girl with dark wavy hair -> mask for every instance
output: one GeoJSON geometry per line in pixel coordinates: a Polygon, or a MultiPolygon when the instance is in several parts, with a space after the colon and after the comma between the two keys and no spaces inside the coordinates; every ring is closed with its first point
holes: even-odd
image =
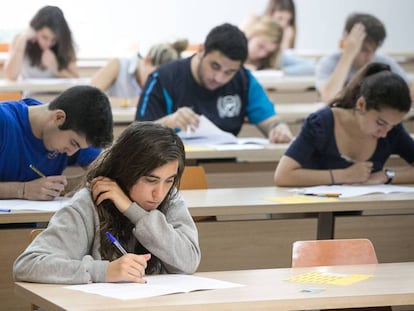
{"type": "Polygon", "coordinates": [[[15,80],[19,77],[24,79],[29,78],[51,78],[55,77],[64,78],[74,78],[78,77],[78,71],[76,63],[76,55],[71,32],[63,13],[61,9],[55,6],[45,6],[38,11],[32,19],[30,23],[30,27],[24,32],[16,36],[13,41],[10,48],[9,57],[5,64],[5,69],[6,77],[11,80],[15,80]]]}
{"type": "Polygon", "coordinates": [[[141,122],[130,125],[121,135],[115,144],[104,152],[93,164],[88,173],[85,187],[75,194],[70,204],[57,212],[51,220],[48,226],[17,259],[14,266],[14,276],[16,280],[34,282],[79,284],[93,282],[120,282],[125,281],[143,283],[145,274],[166,273],[194,273],[201,259],[196,226],[177,190],[184,167],[185,154],[182,142],[172,129],[150,122],[141,122]],[[108,232],[114,236],[126,250],[126,254],[121,253],[107,237],[108,232]]]}

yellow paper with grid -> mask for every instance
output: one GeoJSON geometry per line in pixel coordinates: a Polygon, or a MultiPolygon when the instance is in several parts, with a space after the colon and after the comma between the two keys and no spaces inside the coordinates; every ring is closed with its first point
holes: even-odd
{"type": "Polygon", "coordinates": [[[372,277],[372,275],[364,274],[356,274],[350,275],[333,273],[315,272],[310,272],[302,274],[295,276],[284,280],[286,281],[300,283],[312,284],[331,285],[347,286],[367,279],[372,277]]]}

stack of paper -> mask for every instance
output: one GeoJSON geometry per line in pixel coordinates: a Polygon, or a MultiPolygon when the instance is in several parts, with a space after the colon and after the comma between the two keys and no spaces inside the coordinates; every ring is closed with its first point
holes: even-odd
{"type": "Polygon", "coordinates": [[[250,138],[238,138],[231,133],[223,131],[214,124],[208,119],[202,115],[200,118],[199,126],[193,131],[189,130],[179,132],[178,134],[183,141],[185,145],[201,145],[205,146],[212,145],[216,145],[231,144],[242,145],[246,144],[259,146],[260,145],[264,145],[269,143],[269,140],[265,138],[254,137],[250,138]]]}

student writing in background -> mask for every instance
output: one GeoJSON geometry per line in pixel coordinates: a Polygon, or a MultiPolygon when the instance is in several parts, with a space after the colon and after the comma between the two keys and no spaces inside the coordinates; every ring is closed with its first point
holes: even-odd
{"type": "Polygon", "coordinates": [[[371,63],[361,69],[342,92],[330,103],[330,107],[324,108],[312,114],[306,119],[299,135],[291,144],[277,166],[275,173],[275,182],[277,186],[305,186],[339,184],[373,184],[396,183],[414,183],[414,142],[401,123],[406,113],[410,110],[411,102],[407,83],[398,75],[391,72],[389,66],[381,63],[371,63]],[[384,168],[385,163],[391,154],[397,154],[409,164],[398,171],[384,168]]]}
{"type": "MultiPolygon", "coordinates": [[[[316,67],[316,88],[320,93],[322,101],[328,103],[335,97],[356,73],[359,69],[371,62],[379,62],[390,65],[392,71],[401,76],[409,86],[410,81],[407,75],[393,58],[378,53],[377,50],[382,44],[386,36],[386,32],[384,24],[377,18],[369,14],[359,13],[354,13],[349,16],[346,21],[343,36],[341,40],[341,51],[326,56],[319,60],[316,67]]],[[[414,91],[414,82],[411,90],[414,91]]]]}
{"type": "Polygon", "coordinates": [[[13,39],[10,50],[8,59],[5,63],[5,68],[6,77],[11,80],[16,80],[19,76],[24,79],[27,78],[73,78],[78,77],[78,70],[76,64],[76,57],[72,35],[63,13],[57,6],[45,6],[39,10],[30,22],[30,27],[24,32],[18,35],[13,39]]]}
{"type": "Polygon", "coordinates": [[[203,115],[209,119],[217,126],[223,130],[237,135],[240,131],[246,116],[251,124],[255,124],[267,135],[272,142],[288,142],[293,138],[288,126],[280,121],[275,112],[273,104],[269,99],[261,86],[248,70],[243,67],[248,52],[246,36],[235,26],[230,24],[222,24],[212,29],[207,36],[204,44],[196,54],[188,58],[174,61],[159,67],[148,79],[139,101],[136,116],[136,120],[156,121],[169,127],[183,130],[198,128],[199,116],[203,115]]]}
{"type": "Polygon", "coordinates": [[[177,190],[184,167],[185,155],[183,143],[172,129],[150,122],[137,122],[131,124],[121,135],[115,144],[101,155],[89,170],[85,186],[75,194],[69,206],[63,207],[51,219],[48,226],[28,247],[16,260],[14,266],[14,277],[16,281],[75,284],[97,282],[120,282],[125,281],[143,283],[145,274],[174,273],[194,273],[200,263],[200,252],[197,229],[190,214],[177,190]],[[127,253],[121,254],[108,238],[106,232],[115,236],[127,253]]]}
{"type": "Polygon", "coordinates": [[[97,156],[101,150],[112,142],[113,134],[113,124],[111,108],[107,96],[96,88],[88,86],[75,86],[63,92],[46,106],[33,98],[26,98],[19,101],[3,102],[0,106],[0,136],[2,140],[0,151],[0,198],[13,198],[37,200],[50,200],[58,196],[64,191],[68,181],[62,174],[63,170],[69,165],[88,166],[97,156]],[[47,177],[42,177],[30,168],[31,164],[47,177]]]}
{"type": "Polygon", "coordinates": [[[309,60],[299,58],[294,56],[290,53],[286,53],[281,47],[283,28],[272,18],[268,16],[264,16],[254,20],[249,24],[245,26],[244,31],[248,40],[248,57],[244,66],[253,70],[270,69],[277,69],[281,70],[288,75],[313,75],[315,66],[314,62],[309,60]]]}
{"type": "Polygon", "coordinates": [[[171,44],[167,43],[161,43],[152,46],[144,58],[138,53],[134,58],[116,58],[111,60],[92,77],[90,84],[106,92],[109,97],[122,99],[137,100],[139,96],[147,78],[158,66],[180,58],[180,54],[188,45],[188,40],[180,40],[171,44]]]}

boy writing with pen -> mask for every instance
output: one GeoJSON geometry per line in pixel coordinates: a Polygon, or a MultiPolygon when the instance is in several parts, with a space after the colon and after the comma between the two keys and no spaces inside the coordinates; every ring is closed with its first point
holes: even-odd
{"type": "Polygon", "coordinates": [[[19,101],[3,102],[0,106],[0,135],[2,142],[0,149],[0,199],[11,198],[38,200],[51,200],[60,195],[68,185],[68,179],[61,174],[68,165],[78,165],[86,168],[99,154],[102,148],[111,144],[113,136],[112,114],[109,101],[105,94],[93,87],[87,86],[76,86],[65,91],[47,105],[43,105],[34,99],[26,98],[19,101]]]}
{"type": "Polygon", "coordinates": [[[184,167],[185,155],[183,143],[172,129],[150,122],[132,123],[121,135],[113,146],[103,152],[90,168],[83,188],[76,193],[68,206],[62,208],[51,219],[48,226],[27,248],[14,262],[14,280],[47,283],[78,284],[96,282],[130,282],[145,283],[144,274],[175,273],[192,273],[196,271],[201,258],[196,225],[177,190],[184,167]]]}

